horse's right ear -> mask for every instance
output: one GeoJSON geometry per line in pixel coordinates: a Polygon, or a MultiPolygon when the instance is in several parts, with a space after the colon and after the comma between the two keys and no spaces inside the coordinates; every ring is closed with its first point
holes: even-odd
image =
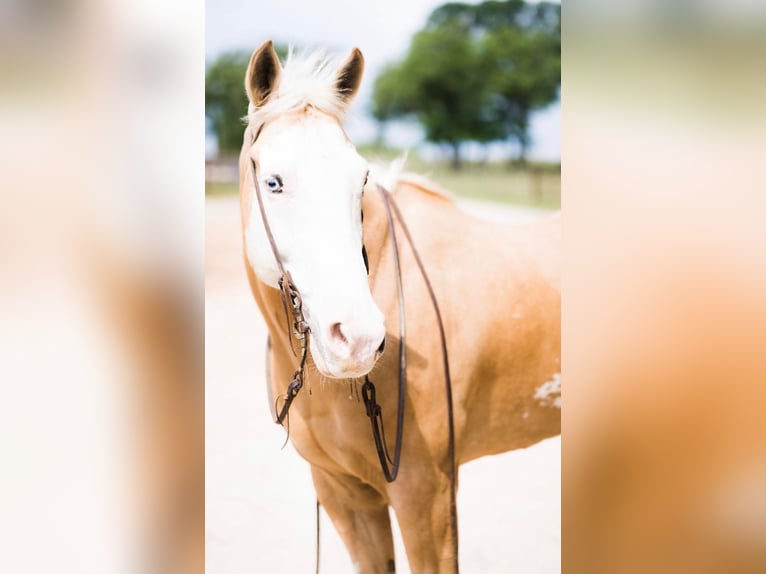
{"type": "Polygon", "coordinates": [[[263,43],[252,55],[248,67],[245,79],[245,87],[250,103],[256,107],[263,105],[268,97],[276,90],[281,72],[281,66],[277,55],[274,49],[273,42],[270,40],[263,43]]]}

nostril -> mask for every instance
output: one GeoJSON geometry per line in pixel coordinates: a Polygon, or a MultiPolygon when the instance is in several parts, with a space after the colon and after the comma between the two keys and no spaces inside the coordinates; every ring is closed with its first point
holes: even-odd
{"type": "Polygon", "coordinates": [[[333,338],[338,340],[342,343],[345,344],[348,342],[346,337],[342,331],[341,327],[341,323],[335,323],[331,326],[330,333],[333,338]]]}
{"type": "Polygon", "coordinates": [[[382,354],[385,348],[386,340],[386,338],[385,335],[379,346],[377,350],[379,354],[382,354]]]}

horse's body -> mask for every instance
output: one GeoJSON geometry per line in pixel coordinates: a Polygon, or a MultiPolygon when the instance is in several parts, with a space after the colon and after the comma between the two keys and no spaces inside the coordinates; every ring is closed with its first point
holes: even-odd
{"type": "MultiPolygon", "coordinates": [[[[558,218],[527,226],[505,226],[478,220],[462,212],[453,202],[421,182],[404,177],[391,189],[427,270],[444,319],[452,378],[457,465],[485,455],[526,447],[560,432],[560,311],[558,218]]],[[[396,511],[412,572],[451,572],[453,564],[450,524],[450,464],[448,453],[447,408],[440,341],[435,314],[426,288],[398,225],[399,233],[407,333],[407,391],[401,468],[396,482],[387,483],[381,470],[364,406],[357,398],[361,379],[329,380],[310,368],[307,386],[290,409],[290,438],[298,452],[310,463],[317,494],[361,572],[391,572],[394,555],[388,505],[396,511]]],[[[399,314],[391,242],[384,205],[373,178],[365,187],[363,235],[370,265],[369,285],[375,302],[386,318],[387,349],[370,373],[382,408],[389,446],[393,447],[397,401],[399,314]]],[[[252,289],[272,339],[270,384],[273,397],[284,395],[296,365],[278,290],[259,279],[250,257],[244,257],[252,289]]],[[[248,133],[240,162],[242,211],[245,235],[256,203],[251,180],[247,177],[250,145],[255,134],[248,133]]]]}

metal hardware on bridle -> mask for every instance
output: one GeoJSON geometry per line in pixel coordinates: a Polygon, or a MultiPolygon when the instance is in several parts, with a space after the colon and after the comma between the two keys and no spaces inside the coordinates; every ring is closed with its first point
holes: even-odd
{"type": "MultiPolygon", "coordinates": [[[[290,280],[288,272],[280,280],[280,288],[285,291],[290,302],[294,319],[292,327],[293,334],[300,344],[301,350],[300,361],[284,396],[284,402],[276,417],[276,423],[281,424],[288,418],[290,406],[304,385],[304,368],[306,363],[308,351],[308,334],[310,330],[308,325],[304,318],[302,308],[302,300],[299,293],[290,280]]],[[[275,412],[277,412],[277,405],[275,401],[275,412]]],[[[288,423],[288,437],[289,439],[289,421],[288,423]]]]}

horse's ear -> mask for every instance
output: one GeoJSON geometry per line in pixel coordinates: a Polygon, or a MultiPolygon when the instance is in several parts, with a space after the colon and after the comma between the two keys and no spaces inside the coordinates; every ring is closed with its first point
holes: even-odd
{"type": "Polygon", "coordinates": [[[336,88],[339,96],[347,106],[357,93],[363,75],[364,67],[364,58],[361,51],[357,48],[354,48],[349,56],[340,67],[338,73],[336,83],[336,88]]]}
{"type": "Polygon", "coordinates": [[[263,105],[270,94],[274,92],[278,84],[281,71],[279,59],[274,49],[273,42],[270,40],[263,43],[252,55],[248,67],[245,79],[245,87],[250,103],[256,107],[263,105]]]}

